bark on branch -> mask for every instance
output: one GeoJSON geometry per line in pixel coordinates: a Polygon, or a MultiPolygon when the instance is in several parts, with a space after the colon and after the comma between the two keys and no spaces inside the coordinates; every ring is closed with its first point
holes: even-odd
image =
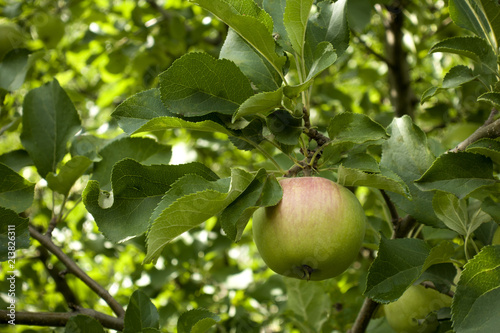
{"type": "MultiPolygon", "coordinates": [[[[61,327],[65,327],[70,318],[77,315],[87,315],[99,321],[103,327],[120,331],[124,330],[124,322],[123,318],[116,318],[90,309],[80,308],[74,312],[21,312],[19,311],[15,313],[15,325],[33,325],[38,326],[61,327]]],[[[7,324],[13,319],[9,317],[9,312],[5,310],[0,310],[0,323],[7,324]]]]}
{"type": "Polygon", "coordinates": [[[495,120],[495,116],[500,112],[494,108],[493,108],[488,118],[484,124],[480,127],[471,135],[466,139],[455,147],[454,149],[450,150],[450,152],[457,152],[465,150],[469,145],[483,138],[496,138],[500,137],[500,119],[495,120]]]}
{"type": "Polygon", "coordinates": [[[67,268],[69,273],[71,273],[81,280],[92,290],[104,300],[118,317],[122,317],[126,314],[123,308],[111,295],[107,290],[90,277],[70,258],[56,245],[52,241],[49,237],[42,234],[31,225],[29,225],[29,232],[33,238],[40,242],[40,244],[57,257],[67,268]]]}

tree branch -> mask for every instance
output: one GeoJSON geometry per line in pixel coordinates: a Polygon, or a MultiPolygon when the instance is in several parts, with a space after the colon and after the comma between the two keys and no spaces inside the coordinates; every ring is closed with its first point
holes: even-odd
{"type": "Polygon", "coordinates": [[[360,333],[365,332],[366,328],[367,328],[373,314],[376,311],[380,304],[376,302],[369,298],[365,298],[364,302],[359,312],[355,322],[352,328],[347,332],[352,333],[360,333]]]}
{"type": "Polygon", "coordinates": [[[484,138],[496,138],[500,137],[500,119],[495,120],[495,116],[500,112],[494,108],[493,108],[488,118],[483,125],[478,128],[475,132],[466,139],[457,145],[454,149],[450,150],[451,153],[462,151],[466,149],[469,145],[478,140],[484,138]]]}
{"type": "MultiPolygon", "coordinates": [[[[124,330],[124,319],[113,317],[91,309],[81,308],[74,312],[15,312],[15,325],[34,325],[39,326],[62,327],[66,326],[71,317],[78,315],[87,315],[99,321],[103,327],[120,331],[124,330]]],[[[7,310],[0,310],[0,323],[7,324],[11,319],[7,310]]]]}
{"type": "Polygon", "coordinates": [[[92,290],[104,300],[118,317],[123,317],[125,313],[123,308],[103,287],[90,277],[70,258],[56,245],[52,241],[49,237],[43,235],[31,225],[29,225],[29,231],[32,237],[39,241],[42,246],[43,246],[57,257],[68,269],[68,271],[80,279],[92,290]]]}
{"type": "Polygon", "coordinates": [[[81,305],[79,300],[77,296],[69,286],[66,280],[62,275],[62,271],[59,270],[55,267],[51,267],[48,262],[50,257],[49,253],[45,247],[39,246],[38,248],[39,254],[39,258],[44,265],[47,271],[54,281],[56,285],[57,290],[62,294],[66,301],[69,307],[73,307],[81,305]]]}

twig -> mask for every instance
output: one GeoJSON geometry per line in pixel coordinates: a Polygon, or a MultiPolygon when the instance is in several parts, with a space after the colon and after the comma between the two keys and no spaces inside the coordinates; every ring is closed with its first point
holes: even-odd
{"type": "Polygon", "coordinates": [[[347,332],[352,333],[361,333],[365,331],[370,321],[373,314],[376,311],[380,304],[376,302],[369,298],[365,298],[364,302],[359,312],[355,322],[352,328],[347,332]]]}
{"type": "Polygon", "coordinates": [[[123,308],[103,287],[90,277],[71,259],[56,245],[52,241],[49,237],[43,235],[31,225],[29,225],[29,231],[32,237],[39,241],[43,246],[57,257],[68,269],[68,271],[80,279],[92,290],[106,302],[118,317],[123,317],[125,313],[123,308]]]}
{"type": "Polygon", "coordinates": [[[453,149],[449,151],[453,153],[465,150],[469,145],[478,140],[484,138],[495,138],[500,137],[500,119],[495,120],[495,116],[500,112],[494,108],[493,108],[488,118],[482,126],[481,126],[473,133],[466,139],[460,143],[453,149]]]}
{"type": "MultiPolygon", "coordinates": [[[[74,312],[30,312],[16,311],[15,316],[15,325],[33,325],[40,326],[63,327],[67,324],[71,317],[78,315],[87,315],[97,320],[106,328],[122,331],[124,328],[124,322],[123,318],[119,318],[113,317],[91,309],[81,308],[74,312]]],[[[7,324],[11,319],[7,310],[0,310],[0,323],[7,324]]]]}
{"type": "Polygon", "coordinates": [[[51,267],[48,263],[50,257],[49,253],[46,248],[40,246],[38,247],[39,255],[39,259],[41,260],[50,276],[52,277],[56,285],[57,290],[62,294],[66,301],[69,307],[73,307],[81,305],[79,300],[77,296],[69,286],[67,282],[63,276],[64,276],[63,272],[57,269],[55,266],[51,267]]]}
{"type": "Polygon", "coordinates": [[[357,40],[369,53],[373,55],[377,58],[383,62],[389,67],[393,68],[394,66],[390,61],[381,54],[377,52],[368,45],[355,31],[351,30],[351,31],[353,35],[357,40]]]}

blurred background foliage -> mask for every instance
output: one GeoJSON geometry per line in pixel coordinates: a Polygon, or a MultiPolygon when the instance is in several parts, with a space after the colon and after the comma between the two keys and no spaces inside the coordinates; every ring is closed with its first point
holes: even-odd
{"type": "MultiPolygon", "coordinates": [[[[180,313],[203,306],[222,318],[213,331],[220,332],[288,332],[345,331],[354,320],[363,300],[365,275],[372,260],[380,227],[390,236],[386,223],[390,218],[377,190],[358,188],[357,193],[371,222],[359,259],[345,274],[321,283],[307,283],[286,280],[266,269],[256,250],[248,230],[237,245],[224,236],[215,217],[172,242],[155,265],[141,265],[145,255],[144,240],[140,237],[118,245],[105,240],[81,202],[81,194],[87,179],[82,179],[73,189],[66,206],[72,208],[64,224],[54,230],[54,240],[93,278],[107,289],[124,306],[135,289],[143,289],[159,309],[162,331],[173,332],[180,313]],[[293,306],[300,301],[305,307],[293,306]]],[[[87,142],[101,146],[123,134],[110,113],[124,100],[138,92],[157,87],[157,75],[167,69],[173,61],[188,52],[203,51],[217,58],[228,28],[208,13],[184,0],[30,0],[26,1],[0,0],[0,25],[16,25],[15,48],[27,48],[30,53],[30,63],[24,84],[16,92],[0,91],[0,154],[4,163],[18,149],[22,148],[19,138],[23,96],[30,90],[56,78],[72,99],[81,117],[85,135],[93,139],[87,142]]],[[[401,31],[410,80],[412,113],[414,120],[431,138],[431,146],[437,155],[466,138],[487,118],[490,108],[475,101],[481,89],[475,81],[455,90],[444,92],[420,106],[420,96],[429,87],[440,84],[444,73],[464,60],[454,56],[428,52],[433,44],[447,37],[467,34],[449,20],[447,1],[437,0],[401,1],[404,19],[401,31]]],[[[386,126],[395,115],[389,79],[387,36],[391,0],[349,0],[349,17],[351,31],[350,47],[331,69],[316,79],[313,94],[312,123],[322,131],[335,114],[346,110],[366,114],[386,126]]],[[[266,159],[257,152],[236,150],[224,135],[174,130],[155,137],[158,142],[172,147],[171,164],[200,161],[222,177],[229,175],[229,168],[236,165],[255,171],[266,159]]],[[[65,267],[52,256],[45,254],[32,240],[32,248],[19,254],[18,309],[28,311],[67,311],[67,304],[57,291],[50,270],[62,271],[65,267]]],[[[32,169],[19,170],[29,180],[37,183],[34,203],[31,213],[33,224],[47,227],[53,213],[60,209],[62,198],[53,195],[32,169]]],[[[105,303],[76,278],[68,276],[67,280],[83,306],[111,314],[105,303]]],[[[61,332],[65,329],[18,327],[17,332],[61,332]]],[[[389,332],[384,322],[374,320],[370,332],[389,332]]],[[[0,293],[8,289],[4,273],[0,273],[0,293]]],[[[0,307],[6,307],[5,299],[0,296],[0,307]]]]}

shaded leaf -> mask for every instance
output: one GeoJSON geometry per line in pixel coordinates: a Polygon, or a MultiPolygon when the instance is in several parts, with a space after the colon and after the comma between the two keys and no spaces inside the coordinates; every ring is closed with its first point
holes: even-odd
{"type": "Polygon", "coordinates": [[[104,329],[100,323],[95,319],[89,316],[83,315],[78,315],[70,317],[66,324],[64,333],[105,333],[104,329]]]}
{"type": "Polygon", "coordinates": [[[494,92],[487,92],[489,93],[485,93],[479,96],[477,100],[486,102],[490,104],[494,107],[496,108],[500,108],[500,93],[494,92]]]}
{"type": "Polygon", "coordinates": [[[25,49],[16,49],[16,52],[9,52],[3,59],[0,63],[0,87],[8,91],[18,90],[24,82],[27,73],[30,67],[30,58],[32,57],[29,50],[25,49]]]}
{"type": "Polygon", "coordinates": [[[323,324],[328,319],[327,312],[331,305],[331,301],[320,283],[311,283],[307,281],[289,278],[285,278],[288,299],[287,304],[287,308],[291,310],[297,317],[298,321],[307,328],[314,331],[320,331],[323,324]]]}
{"type": "Polygon", "coordinates": [[[274,91],[280,87],[282,81],[279,74],[263,56],[256,52],[254,48],[249,45],[232,29],[230,28],[220,52],[219,57],[222,58],[227,59],[235,63],[238,67],[260,91],[274,91]]]}
{"type": "Polygon", "coordinates": [[[67,196],[69,192],[74,184],[84,173],[88,169],[93,162],[85,156],[75,156],[70,160],[63,166],[61,168],[58,174],[52,173],[47,174],[46,178],[47,182],[49,188],[59,193],[67,196]]]}
{"type": "Polygon", "coordinates": [[[267,175],[264,169],[260,169],[254,179],[241,195],[226,208],[223,211],[220,218],[221,225],[225,233],[231,240],[236,242],[240,240],[244,230],[250,218],[259,207],[266,207],[278,204],[282,196],[282,191],[281,187],[277,181],[273,176],[267,175]]]}
{"type": "Polygon", "coordinates": [[[195,175],[190,175],[180,178],[163,197],[151,217],[151,226],[148,231],[147,238],[147,255],[143,262],[147,263],[157,259],[163,249],[172,239],[197,226],[213,216],[220,213],[245,191],[252,182],[256,176],[240,169],[232,169],[231,177],[212,182],[195,175]]]}
{"type": "Polygon", "coordinates": [[[272,35],[273,29],[273,22],[271,16],[257,6],[253,0],[245,0],[241,1],[237,0],[195,0],[197,4],[211,12],[215,15],[235,31],[250,45],[270,63],[277,72],[281,74],[284,63],[285,65],[286,57],[276,54],[276,45],[272,35]]]}
{"type": "Polygon", "coordinates": [[[125,159],[114,165],[112,176],[112,193],[101,191],[99,181],[89,181],[83,193],[83,201],[87,209],[93,216],[101,232],[111,241],[118,242],[145,232],[149,225],[148,220],[162,197],[176,180],[187,174],[196,174],[202,179],[214,180],[218,178],[211,170],[199,163],[193,163],[182,165],[158,165],[146,166],[130,159],[125,159]]]}
{"type": "Polygon", "coordinates": [[[406,184],[410,190],[412,201],[401,195],[389,192],[388,194],[392,201],[401,209],[415,218],[420,222],[432,226],[437,226],[444,227],[444,225],[435,215],[432,208],[432,204],[433,192],[422,192],[414,185],[414,181],[419,178],[432,165],[434,158],[427,144],[427,139],[423,131],[414,124],[409,116],[405,116],[400,118],[395,118],[388,128],[391,137],[382,144],[382,155],[380,166],[383,174],[388,170],[397,174],[406,184]]]}
{"type": "Polygon", "coordinates": [[[211,120],[205,120],[197,122],[192,122],[184,120],[179,118],[171,117],[159,117],[149,121],[134,132],[134,134],[139,133],[145,132],[162,131],[171,129],[180,128],[197,131],[208,132],[214,132],[222,133],[228,135],[235,135],[232,131],[222,125],[211,120]]]}
{"type": "Polygon", "coordinates": [[[159,89],[152,89],[140,92],[128,98],[113,111],[112,116],[117,120],[119,125],[127,134],[131,134],[140,128],[154,118],[168,116],[172,116],[172,114],[165,106],[162,102],[159,89]]]}
{"type": "Polygon", "coordinates": [[[143,329],[148,328],[159,328],[159,315],[157,309],[146,294],[139,290],[135,290],[131,297],[125,313],[124,322],[124,333],[128,333],[143,332],[143,329]]]}
{"type": "Polygon", "coordinates": [[[69,141],[80,129],[80,118],[73,104],[66,93],[60,86],[57,80],[53,80],[43,86],[33,89],[25,96],[23,106],[23,129],[21,135],[21,140],[23,145],[33,160],[39,174],[44,177],[50,172],[55,172],[57,164],[61,161],[67,151],[67,145],[69,141]]]}
{"type": "Polygon", "coordinates": [[[467,146],[466,151],[468,152],[477,153],[489,157],[495,163],[500,165],[500,141],[492,139],[487,138],[483,138],[467,146]]]}
{"type": "Polygon", "coordinates": [[[281,107],[281,103],[283,96],[283,89],[279,88],[278,90],[269,92],[265,92],[259,93],[250,97],[246,101],[241,104],[238,110],[233,117],[233,122],[239,118],[251,115],[261,115],[266,116],[277,108],[281,107]]]}
{"type": "Polygon", "coordinates": [[[32,205],[34,193],[35,184],[28,181],[4,164],[0,163],[0,206],[13,210],[17,213],[21,213],[27,209],[32,205]]]}
{"type": "Polygon", "coordinates": [[[380,242],[378,255],[370,268],[367,279],[367,286],[364,295],[380,303],[388,303],[397,300],[412,283],[417,280],[422,272],[427,259],[432,248],[422,240],[405,238],[406,239],[387,239],[383,236],[380,242]]]}
{"type": "Polygon", "coordinates": [[[181,315],[178,320],[177,325],[177,333],[201,333],[206,332],[209,328],[213,326],[220,321],[220,317],[213,313],[205,309],[199,308],[185,312],[181,315]]]}
{"type": "Polygon", "coordinates": [[[254,94],[248,80],[237,66],[232,62],[226,59],[216,59],[206,53],[189,53],[176,60],[159,78],[162,102],[173,112],[188,117],[200,116],[215,112],[226,114],[233,114],[244,101],[254,94]]]}
{"type": "Polygon", "coordinates": [[[444,52],[456,54],[464,56],[484,65],[490,71],[495,74],[496,70],[496,57],[491,47],[484,39],[477,37],[452,37],[439,42],[432,47],[429,52],[431,53],[440,52],[444,52]]]}
{"type": "Polygon", "coordinates": [[[111,178],[111,172],[114,164],[126,158],[130,158],[145,164],[166,164],[170,161],[171,155],[171,147],[159,144],[154,140],[149,138],[129,137],[122,137],[109,143],[98,152],[102,158],[101,162],[95,163],[93,172],[92,179],[97,180],[100,184],[103,187],[109,183],[111,178]]]}
{"type": "Polygon", "coordinates": [[[380,125],[365,115],[355,113],[345,112],[335,116],[330,122],[327,130],[332,143],[350,142],[359,144],[371,141],[387,138],[388,136],[384,128],[380,125]]]}
{"type": "Polygon", "coordinates": [[[277,141],[283,144],[290,145],[296,145],[298,142],[298,140],[303,131],[302,118],[295,118],[288,112],[284,110],[278,110],[269,115],[266,119],[267,127],[277,141]]]}
{"type": "Polygon", "coordinates": [[[348,168],[341,165],[338,169],[338,183],[344,186],[364,186],[376,188],[393,192],[405,196],[409,197],[409,190],[405,183],[400,179],[395,179],[376,173],[367,173],[357,169],[348,168]]]}
{"type": "MultiPolygon", "coordinates": [[[[20,217],[15,211],[0,206],[0,261],[4,261],[15,258],[15,254],[12,250],[13,246],[16,250],[25,249],[30,246],[30,237],[28,229],[29,219],[20,217]],[[16,242],[14,247],[12,242],[16,242]]],[[[16,269],[15,265],[11,266],[9,265],[7,270],[12,271],[16,269]]]]}
{"type": "Polygon", "coordinates": [[[480,327],[482,332],[495,332],[500,324],[500,317],[497,310],[500,308],[500,246],[486,246],[472,259],[465,265],[460,277],[452,304],[452,317],[454,330],[458,333],[465,332],[474,332],[480,327]]]}
{"type": "Polygon", "coordinates": [[[285,28],[293,49],[299,56],[303,56],[303,50],[305,39],[306,29],[311,8],[313,4],[313,0],[287,0],[283,20],[285,28]]]}
{"type": "Polygon", "coordinates": [[[441,155],[434,161],[432,165],[419,179],[415,181],[417,187],[424,191],[439,190],[455,194],[459,198],[463,198],[480,187],[495,184],[496,180],[493,176],[493,169],[491,160],[481,155],[467,152],[458,152],[456,153],[450,153],[441,155]]]}

